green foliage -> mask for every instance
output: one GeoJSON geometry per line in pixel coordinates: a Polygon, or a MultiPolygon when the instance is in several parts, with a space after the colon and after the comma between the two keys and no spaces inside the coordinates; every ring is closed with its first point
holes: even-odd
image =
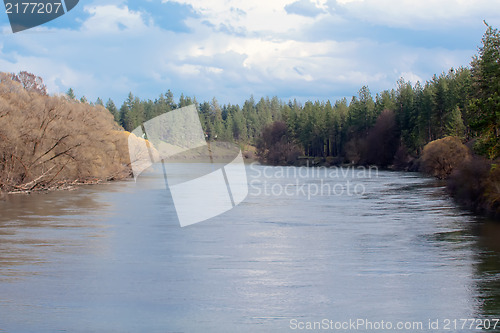
{"type": "Polygon", "coordinates": [[[400,130],[403,143],[406,147],[412,151],[416,151],[418,148],[419,127],[417,125],[418,116],[417,115],[417,97],[420,92],[416,85],[414,88],[411,83],[400,79],[398,82],[398,88],[396,94],[397,101],[396,118],[397,123],[400,130]]]}
{"type": "Polygon", "coordinates": [[[202,126],[208,140],[233,141],[243,143],[257,143],[265,128],[273,122],[282,121],[287,126],[287,134],[306,156],[325,158],[332,156],[341,161],[345,160],[368,164],[373,163],[385,166],[391,165],[392,159],[399,146],[403,146],[410,155],[417,156],[428,142],[451,135],[462,138],[471,136],[469,124],[471,114],[468,101],[471,89],[471,71],[465,68],[460,68],[434,77],[423,85],[418,82],[414,85],[403,80],[399,80],[397,89],[384,91],[373,98],[367,86],[362,87],[349,104],[345,98],[334,103],[330,102],[311,101],[301,104],[295,100],[284,103],[276,98],[262,98],[256,103],[252,96],[244,102],[242,108],[238,105],[220,105],[216,98],[198,104],[195,99],[181,95],[178,103],[174,103],[174,97],[170,90],[154,101],[142,101],[131,93],[118,112],[114,104],[108,102],[106,106],[124,128],[130,131],[144,122],[170,110],[192,104],[197,106],[202,126]]]}
{"type": "Polygon", "coordinates": [[[378,116],[379,115],[385,110],[396,110],[397,101],[396,98],[396,94],[394,90],[386,90],[381,93],[376,95],[375,108],[375,112],[378,116]]]}
{"type": "Polygon", "coordinates": [[[120,115],[118,110],[116,106],[112,100],[110,98],[106,104],[106,107],[111,114],[113,115],[115,122],[119,123],[120,121],[120,115]]]}
{"type": "Polygon", "coordinates": [[[470,102],[470,109],[474,115],[471,121],[471,127],[480,134],[477,146],[478,151],[492,159],[500,156],[500,49],[500,32],[487,24],[487,30],[482,39],[482,45],[479,49],[478,55],[475,56],[471,64],[472,69],[473,89],[473,98],[470,102]]]}
{"type": "MultiPolygon", "coordinates": [[[[275,97],[262,97],[258,101],[252,96],[239,105],[221,105],[216,98],[198,103],[196,99],[181,94],[177,103],[170,89],[154,100],[142,100],[130,93],[119,109],[111,99],[106,103],[106,109],[125,130],[131,131],[145,122],[169,111],[193,104],[197,108],[206,139],[235,142],[244,145],[257,145],[260,158],[267,163],[291,164],[299,154],[329,163],[351,162],[409,169],[418,164],[412,164],[420,155],[428,172],[442,178],[448,177],[456,165],[468,158],[461,141],[476,141],[476,152],[492,160],[500,156],[500,32],[488,25],[477,54],[468,68],[462,67],[435,75],[429,81],[412,83],[400,78],[395,89],[382,91],[373,97],[368,86],[363,86],[349,102],[347,98],[335,101],[308,101],[302,104],[296,100],[284,102],[275,97]]],[[[22,89],[45,96],[43,80],[31,74],[22,72],[18,75],[8,75],[10,90],[22,89]],[[18,85],[12,84],[12,80],[17,81],[18,85]]],[[[500,207],[499,170],[488,174],[484,187],[487,191],[491,206],[500,207]]],[[[92,109],[83,96],[80,103],[71,103],[87,110],[103,110],[103,102],[99,97],[96,102],[97,108],[92,109]]],[[[74,91],[70,88],[66,93],[69,99],[77,101],[74,91]]],[[[463,176],[468,179],[477,173],[465,170],[463,176]]],[[[0,85],[8,80],[0,75],[0,85]]]]}
{"type": "Polygon", "coordinates": [[[366,135],[369,128],[374,124],[376,119],[375,108],[375,104],[372,97],[369,89],[367,86],[363,86],[358,93],[358,98],[353,97],[350,107],[349,111],[351,131],[357,134],[362,135],[366,135]]]}
{"type": "Polygon", "coordinates": [[[498,156],[499,147],[500,91],[500,39],[498,31],[488,26],[479,55],[474,58],[471,69],[463,67],[436,75],[426,82],[410,83],[401,78],[397,83],[397,88],[379,93],[373,97],[368,86],[363,86],[349,104],[346,98],[334,102],[308,101],[303,104],[296,101],[281,102],[277,97],[263,97],[256,101],[252,96],[240,105],[220,105],[216,98],[198,104],[196,99],[181,95],[177,104],[170,89],[155,100],[142,101],[130,94],[118,112],[113,105],[105,105],[126,130],[132,130],[143,122],[176,108],[194,104],[198,109],[203,129],[208,140],[234,141],[241,143],[257,143],[266,127],[276,121],[282,121],[287,126],[287,134],[305,155],[325,159],[330,156],[339,161],[345,160],[390,166],[394,155],[398,152],[398,164],[417,158],[427,143],[451,135],[468,141],[479,136],[478,150],[491,158],[498,156]]]}
{"type": "Polygon", "coordinates": [[[74,90],[71,88],[69,88],[67,92],[66,91],[66,95],[70,98],[68,99],[75,100],[76,100],[76,95],[75,97],[74,90]]]}
{"type": "Polygon", "coordinates": [[[465,127],[460,109],[457,105],[453,110],[453,111],[448,114],[445,120],[445,135],[458,137],[460,138],[464,138],[465,127]]]}

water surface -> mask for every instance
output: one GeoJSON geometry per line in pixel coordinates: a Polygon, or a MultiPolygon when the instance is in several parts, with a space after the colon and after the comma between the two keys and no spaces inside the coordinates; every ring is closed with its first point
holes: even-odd
{"type": "Polygon", "coordinates": [[[317,322],[327,319],[337,322],[353,320],[423,322],[423,331],[435,331],[427,327],[429,321],[468,318],[500,318],[500,225],[480,220],[457,207],[446,195],[443,187],[433,180],[409,173],[382,172],[364,177],[354,174],[333,177],[329,174],[298,176],[294,172],[283,175],[283,169],[253,166],[249,170],[250,193],[246,200],[234,209],[208,221],[184,228],[179,227],[175,210],[161,175],[146,175],[137,183],[130,181],[86,187],[73,191],[11,197],[0,205],[0,332],[289,332],[293,323],[317,322]],[[297,187],[310,184],[346,187],[348,181],[363,190],[353,195],[338,193],[303,194],[297,187]],[[291,195],[272,193],[286,187],[291,195]]]}

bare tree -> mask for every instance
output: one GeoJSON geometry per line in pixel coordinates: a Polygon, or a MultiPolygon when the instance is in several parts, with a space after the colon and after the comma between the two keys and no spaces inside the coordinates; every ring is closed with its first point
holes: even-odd
{"type": "Polygon", "coordinates": [[[43,82],[42,78],[26,71],[21,71],[20,73],[11,75],[12,80],[20,83],[27,91],[31,91],[36,92],[42,95],[47,95],[47,90],[46,86],[43,82]]]}
{"type": "Polygon", "coordinates": [[[92,182],[123,177],[129,174],[127,142],[127,135],[123,135],[114,121],[113,115],[104,107],[72,102],[63,97],[51,97],[29,89],[13,89],[18,83],[0,76],[0,152],[0,189],[8,191],[29,191],[54,187],[75,182],[92,182]]]}

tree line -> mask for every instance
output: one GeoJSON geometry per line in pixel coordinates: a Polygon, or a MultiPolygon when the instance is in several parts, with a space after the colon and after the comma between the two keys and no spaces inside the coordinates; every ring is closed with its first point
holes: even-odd
{"type": "MultiPolygon", "coordinates": [[[[328,101],[309,101],[302,104],[295,100],[284,102],[276,97],[264,97],[256,102],[253,96],[246,100],[242,106],[230,104],[220,105],[215,97],[209,102],[198,103],[196,98],[181,96],[177,103],[174,99],[173,93],[169,90],[154,100],[142,100],[130,93],[119,109],[111,99],[104,105],[114,116],[116,122],[126,130],[131,131],[147,121],[166,112],[192,104],[196,105],[207,138],[211,140],[242,142],[260,145],[266,131],[273,122],[284,122],[286,129],[279,139],[284,138],[305,156],[325,158],[335,157],[342,162],[366,163],[388,165],[399,148],[409,155],[418,155],[426,143],[449,135],[454,135],[466,140],[477,137],[477,130],[473,125],[475,115],[470,104],[470,98],[473,88],[473,80],[471,68],[462,67],[434,77],[423,85],[419,81],[415,84],[401,79],[397,84],[397,88],[384,91],[373,96],[368,87],[364,85],[350,101],[345,98],[334,102],[328,101]]],[[[102,104],[100,99],[94,104],[102,104]]],[[[288,159],[282,162],[294,162],[288,159]]]]}
{"type": "MultiPolygon", "coordinates": [[[[365,85],[350,100],[297,102],[264,97],[257,101],[252,96],[241,105],[225,104],[221,106],[215,97],[211,100],[199,103],[197,99],[181,95],[177,103],[170,90],[153,100],[142,100],[130,93],[119,109],[110,98],[105,106],[124,129],[131,131],[146,121],[171,110],[192,104],[196,105],[206,136],[209,140],[223,140],[256,145],[261,158],[265,162],[276,164],[293,164],[300,155],[335,163],[375,164],[384,167],[390,165],[412,167],[412,161],[422,153],[423,148],[427,143],[449,136],[454,136],[473,145],[477,153],[494,159],[500,156],[499,124],[500,110],[500,35],[497,29],[487,26],[478,54],[474,56],[470,65],[450,70],[434,76],[425,83],[413,83],[400,78],[395,88],[374,94],[365,85]]],[[[70,89],[68,96],[75,99],[74,92],[70,89]]],[[[104,105],[102,100],[98,99],[95,104],[104,105]]],[[[88,102],[83,96],[81,102],[88,102]]]]}
{"type": "Polygon", "coordinates": [[[481,45],[469,65],[435,75],[424,83],[399,80],[394,88],[373,95],[368,87],[364,85],[350,101],[345,98],[335,101],[309,101],[302,104],[295,100],[283,101],[275,97],[256,100],[252,96],[241,105],[233,104],[221,105],[216,98],[200,103],[196,99],[181,95],[177,103],[170,89],[154,100],[142,100],[130,93],[119,109],[110,98],[105,104],[99,97],[93,104],[83,96],[78,101],[73,90],[69,89],[66,96],[49,96],[41,78],[28,72],[0,74],[0,122],[5,125],[0,127],[0,190],[15,191],[50,187],[56,182],[119,178],[129,171],[130,162],[127,158],[126,133],[118,130],[120,126],[129,132],[148,120],[175,109],[192,104],[196,105],[207,139],[252,144],[257,147],[257,155],[262,162],[273,164],[295,164],[306,159],[327,165],[347,163],[376,165],[401,169],[424,170],[440,178],[451,178],[451,188],[474,207],[486,207],[500,214],[500,169],[497,165],[500,152],[500,32],[488,24],[481,45]],[[473,148],[475,155],[471,155],[469,148],[473,148]],[[421,169],[419,163],[427,163],[421,169]]]}
{"type": "MultiPolygon", "coordinates": [[[[215,97],[209,102],[198,103],[197,99],[181,95],[177,103],[170,89],[154,100],[142,100],[130,93],[119,109],[110,98],[105,105],[100,98],[94,103],[106,107],[114,117],[115,121],[127,131],[132,131],[146,121],[154,118],[166,112],[192,104],[196,105],[207,139],[248,143],[262,146],[265,130],[269,131],[273,122],[283,122],[286,129],[279,139],[284,138],[303,155],[311,157],[334,157],[341,162],[368,163],[383,165],[388,165],[398,149],[403,149],[408,155],[418,155],[426,143],[452,134],[466,140],[477,137],[477,130],[473,125],[475,115],[470,104],[473,88],[473,78],[471,69],[462,67],[434,77],[423,85],[419,82],[413,84],[402,79],[398,81],[396,89],[386,90],[373,96],[368,87],[364,85],[350,101],[345,98],[334,102],[328,101],[309,101],[302,104],[296,100],[284,102],[276,97],[264,97],[257,101],[252,96],[241,105],[233,104],[220,105],[215,97]]],[[[75,99],[71,89],[67,95],[75,99]]],[[[294,162],[288,159],[282,162],[294,162]]],[[[86,102],[84,96],[81,101],[86,102]]]]}

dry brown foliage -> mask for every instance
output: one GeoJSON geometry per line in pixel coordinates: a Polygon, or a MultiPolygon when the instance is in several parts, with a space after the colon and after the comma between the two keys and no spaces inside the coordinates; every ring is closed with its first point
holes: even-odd
{"type": "Polygon", "coordinates": [[[500,218],[500,169],[497,162],[493,162],[481,156],[473,156],[470,160],[460,164],[453,172],[447,182],[447,188],[454,198],[463,206],[476,212],[491,216],[496,219],[500,218]]]}
{"type": "Polygon", "coordinates": [[[399,140],[398,139],[395,113],[391,110],[384,110],[378,117],[374,127],[369,130],[366,140],[366,150],[362,159],[364,164],[374,164],[382,167],[386,167],[392,164],[394,160],[394,157],[398,149],[399,140]]]}
{"type": "Polygon", "coordinates": [[[485,194],[486,200],[486,204],[491,214],[495,216],[496,218],[500,219],[500,167],[498,163],[495,163],[492,167],[490,171],[489,175],[486,181],[487,184],[485,194]]]}
{"type": "Polygon", "coordinates": [[[262,137],[258,140],[256,153],[261,163],[275,165],[287,165],[295,163],[301,154],[301,151],[296,144],[291,141],[287,132],[287,125],[281,121],[276,121],[268,126],[263,130],[262,137]]]}
{"type": "Polygon", "coordinates": [[[433,141],[426,145],[424,148],[421,159],[422,165],[422,171],[440,179],[446,179],[458,165],[469,160],[471,155],[470,150],[463,144],[459,138],[455,137],[445,137],[445,138],[433,141]]]}
{"type": "Polygon", "coordinates": [[[22,85],[25,90],[30,91],[36,92],[43,95],[47,95],[47,88],[43,82],[42,78],[31,73],[24,71],[19,72],[21,73],[15,74],[11,74],[10,78],[14,81],[18,82],[22,85]]]}
{"type": "Polygon", "coordinates": [[[69,100],[64,97],[56,97],[46,96],[37,92],[24,89],[20,83],[14,81],[5,73],[0,73],[0,190],[11,191],[29,191],[50,188],[69,183],[92,182],[120,178],[129,173],[129,166],[127,144],[127,136],[118,132],[119,128],[114,121],[113,116],[103,106],[93,106],[69,100]]]}

